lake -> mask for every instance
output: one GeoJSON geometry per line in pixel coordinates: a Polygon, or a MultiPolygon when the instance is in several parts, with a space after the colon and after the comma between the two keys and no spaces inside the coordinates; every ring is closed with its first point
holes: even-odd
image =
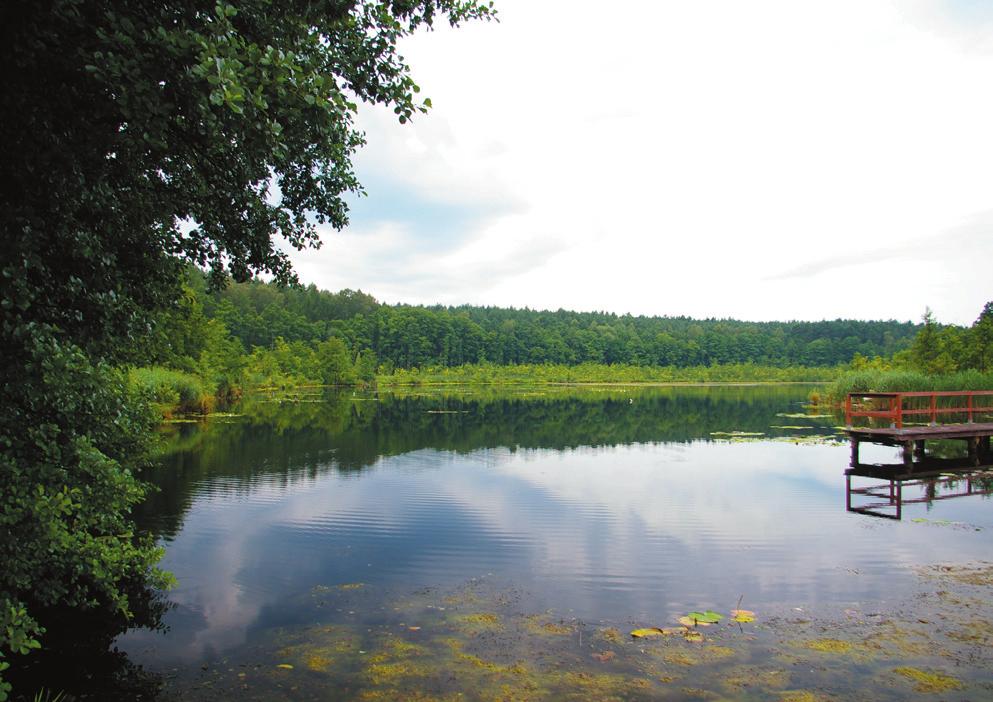
{"type": "MultiPolygon", "coordinates": [[[[166,693],[185,699],[704,699],[807,695],[842,695],[900,699],[930,683],[947,698],[971,698],[991,683],[987,642],[957,640],[953,632],[926,626],[937,611],[952,623],[964,600],[977,602],[970,618],[985,617],[984,596],[960,590],[985,587],[983,561],[993,560],[993,513],[986,495],[905,504],[901,521],[846,512],[847,442],[838,431],[843,419],[805,408],[812,386],[771,386],[543,388],[320,393],[250,397],[236,416],[166,426],[159,466],[147,477],[159,488],[138,513],[139,525],[157,535],[166,549],[163,564],[178,580],[165,615],[166,632],[131,631],[117,642],[131,660],[164,677],[166,693]],[[678,627],[678,617],[711,610],[725,618],[714,626],[632,639],[631,629],[678,627]],[[749,610],[755,618],[730,625],[731,609],[749,610]],[[928,615],[908,615],[928,596],[928,615]],[[919,638],[948,655],[910,645],[919,638]],[[933,594],[955,591],[959,606],[933,594]]],[[[863,445],[862,461],[894,462],[897,450],[863,445]]],[[[925,487],[911,487],[904,498],[926,496],[925,487]]]]}

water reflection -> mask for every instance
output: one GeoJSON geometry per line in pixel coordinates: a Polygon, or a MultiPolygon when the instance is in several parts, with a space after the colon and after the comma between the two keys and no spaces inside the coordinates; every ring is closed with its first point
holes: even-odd
{"type": "MultiPolygon", "coordinates": [[[[179,577],[168,637],[136,632],[121,642],[139,660],[199,662],[238,648],[277,627],[291,628],[313,620],[315,613],[300,603],[300,595],[318,587],[360,582],[383,593],[454,586],[481,576],[516,588],[529,611],[552,609],[590,621],[665,620],[676,613],[734,603],[741,595],[756,608],[770,609],[789,603],[845,603],[894,596],[909,587],[904,566],[950,559],[968,560],[993,554],[987,539],[963,533],[954,540],[848,514],[838,507],[846,445],[809,439],[833,435],[836,418],[804,416],[805,387],[636,389],[469,395],[421,392],[392,395],[311,397],[293,401],[262,397],[246,407],[242,418],[172,428],[154,480],[162,490],[141,509],[140,522],[167,542],[165,566],[179,577]]],[[[988,524],[991,518],[973,503],[968,520],[988,524]]],[[[375,622],[375,610],[339,614],[375,622]]]]}
{"type": "Polygon", "coordinates": [[[811,422],[777,415],[801,412],[809,388],[801,386],[727,386],[714,387],[598,389],[552,388],[511,393],[490,389],[465,392],[427,390],[363,395],[355,393],[314,393],[310,395],[258,396],[246,401],[240,417],[201,424],[178,424],[167,427],[160,469],[148,477],[161,488],[137,514],[142,524],[167,539],[175,535],[200,488],[208,481],[211,493],[248,494],[261,484],[312,480],[329,470],[339,474],[356,473],[386,458],[428,448],[462,454],[483,449],[570,449],[658,442],[677,443],[714,439],[716,435],[742,434],[781,437],[834,431],[824,427],[824,417],[811,422]]]}
{"type": "Polygon", "coordinates": [[[936,501],[989,495],[993,494],[993,466],[974,466],[972,461],[967,459],[946,459],[942,460],[930,460],[923,464],[918,464],[914,472],[907,473],[903,464],[888,466],[862,466],[846,471],[846,511],[882,518],[902,520],[904,507],[921,503],[932,509],[936,501]],[[853,478],[864,480],[853,483],[853,478]]]}

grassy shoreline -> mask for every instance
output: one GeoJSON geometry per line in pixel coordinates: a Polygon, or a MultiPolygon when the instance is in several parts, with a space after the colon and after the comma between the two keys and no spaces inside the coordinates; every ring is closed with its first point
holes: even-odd
{"type": "Polygon", "coordinates": [[[908,370],[893,370],[863,369],[846,372],[839,375],[829,386],[825,399],[836,404],[843,403],[847,394],[855,392],[892,392],[978,390],[993,390],[993,372],[986,373],[975,370],[969,370],[937,375],[908,370]]]}
{"type": "Polygon", "coordinates": [[[843,370],[838,367],[780,367],[737,364],[686,367],[583,364],[572,366],[549,364],[533,364],[502,366],[487,364],[475,364],[448,368],[432,367],[395,370],[391,373],[376,376],[379,387],[420,385],[473,384],[501,385],[508,384],[659,385],[696,384],[747,384],[791,382],[795,383],[832,382],[843,370]]]}
{"type": "Polygon", "coordinates": [[[130,379],[144,398],[166,419],[176,416],[207,416],[215,411],[230,409],[244,393],[379,387],[383,389],[419,387],[503,387],[548,386],[605,387],[751,386],[775,384],[822,384],[834,381],[843,370],[837,367],[780,367],[739,364],[688,367],[587,364],[568,366],[551,364],[502,366],[491,364],[474,364],[455,367],[431,367],[393,370],[379,373],[369,383],[356,381],[337,384],[327,384],[306,375],[283,375],[277,380],[267,376],[263,382],[254,382],[248,374],[235,383],[209,379],[198,373],[158,367],[134,368],[130,373],[130,379]]]}

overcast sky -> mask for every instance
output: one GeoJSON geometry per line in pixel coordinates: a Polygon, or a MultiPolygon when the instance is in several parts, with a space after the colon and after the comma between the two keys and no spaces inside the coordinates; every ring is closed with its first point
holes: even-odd
{"type": "Polygon", "coordinates": [[[357,171],[369,195],[353,204],[351,226],[343,232],[326,231],[322,250],[292,255],[302,280],[326,289],[359,288],[386,302],[472,304],[765,320],[844,318],[917,320],[929,305],[940,321],[971,324],[993,292],[993,3],[986,0],[615,0],[609,3],[571,0],[497,0],[501,21],[418,34],[402,46],[417,81],[435,106],[431,113],[401,127],[389,111],[363,108],[359,120],[370,142],[357,158],[357,171]]]}

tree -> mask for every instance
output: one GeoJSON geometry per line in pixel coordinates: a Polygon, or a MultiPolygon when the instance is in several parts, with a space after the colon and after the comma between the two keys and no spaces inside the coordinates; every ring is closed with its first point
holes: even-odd
{"type": "Polygon", "coordinates": [[[993,301],[986,303],[982,311],[970,331],[971,362],[973,367],[985,372],[993,369],[993,301]]]}
{"type": "Polygon", "coordinates": [[[356,373],[347,347],[341,339],[331,338],[317,344],[315,350],[317,373],[323,385],[333,386],[344,385],[354,383],[356,379],[356,373]]]}
{"type": "Polygon", "coordinates": [[[129,534],[125,514],[144,494],[133,474],[148,424],[113,365],[133,359],[155,311],[167,308],[179,297],[182,265],[191,262],[210,271],[215,285],[228,274],[241,281],[262,272],[283,283],[295,280],[280,238],[297,248],[319,245],[315,223],[346,226],[345,192],[360,190],[350,159],[364,140],[354,121],[358,101],[390,105],[402,123],[428,108],[396,47],[401,38],[441,17],[453,24],[494,15],[491,7],[472,0],[243,0],[150,0],[124,4],[106,0],[14,0],[0,6],[0,51],[5,69],[0,76],[0,120],[4,126],[4,158],[0,160],[0,346],[0,377],[6,405],[0,419],[0,492],[0,655],[32,650],[44,628],[57,622],[56,607],[109,608],[125,619],[132,611],[123,582],[155,577],[153,545],[129,534]]]}
{"type": "Polygon", "coordinates": [[[922,318],[923,325],[915,339],[911,348],[911,355],[916,366],[926,373],[936,372],[940,354],[939,341],[939,328],[932,311],[928,306],[922,318]]]}

